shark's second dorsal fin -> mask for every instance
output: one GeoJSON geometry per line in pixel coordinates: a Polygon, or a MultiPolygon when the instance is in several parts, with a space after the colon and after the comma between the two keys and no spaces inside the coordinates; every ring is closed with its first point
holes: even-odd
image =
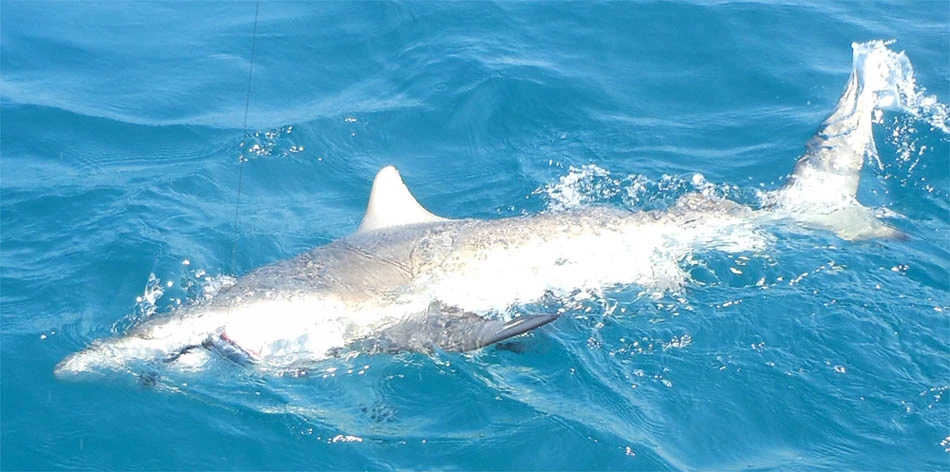
{"type": "Polygon", "coordinates": [[[366,212],[359,227],[357,232],[371,231],[384,228],[423,223],[441,221],[446,219],[433,214],[420,205],[410,192],[404,183],[397,169],[392,166],[387,166],[379,171],[374,180],[366,212]]]}

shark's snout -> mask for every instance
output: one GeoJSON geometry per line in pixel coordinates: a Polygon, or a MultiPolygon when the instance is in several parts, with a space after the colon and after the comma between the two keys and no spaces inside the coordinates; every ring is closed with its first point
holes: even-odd
{"type": "Polygon", "coordinates": [[[54,370],[54,374],[57,378],[64,379],[73,378],[81,374],[91,372],[95,370],[95,366],[99,363],[96,359],[100,357],[94,351],[95,347],[89,347],[66,357],[55,366],[54,370]]]}

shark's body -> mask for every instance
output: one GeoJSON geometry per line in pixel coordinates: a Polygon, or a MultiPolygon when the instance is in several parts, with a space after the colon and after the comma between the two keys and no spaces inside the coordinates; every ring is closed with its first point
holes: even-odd
{"type": "Polygon", "coordinates": [[[57,374],[135,367],[136,363],[174,363],[191,352],[213,352],[241,362],[280,368],[316,362],[351,346],[373,351],[442,349],[470,351],[530,330],[554,320],[558,313],[511,314],[510,309],[548,296],[626,284],[677,285],[677,272],[663,262],[677,263],[697,248],[754,249],[766,242],[760,230],[763,223],[785,220],[831,230],[847,239],[897,236],[898,232],[880,222],[853,199],[870,134],[871,95],[859,71],[876,51],[872,46],[855,53],[855,70],[845,94],[796,167],[788,185],[767,198],[765,207],[755,210],[729,201],[690,194],[666,211],[641,212],[599,207],[495,220],[447,219],[429,213],[412,197],[395,168],[387,167],[376,176],[365,216],[358,231],[335,242],[251,272],[208,300],[144,322],[126,335],[97,342],[59,363],[57,374]],[[835,183],[832,191],[816,191],[823,181],[835,183]]]}
{"type": "MultiPolygon", "coordinates": [[[[496,220],[446,220],[417,213],[424,221],[364,229],[337,241],[249,273],[210,300],[143,323],[126,336],[101,342],[61,363],[59,372],[83,371],[119,360],[136,359],[174,360],[194,349],[209,349],[236,360],[281,368],[321,360],[355,343],[372,350],[469,350],[479,348],[554,320],[554,313],[505,317],[506,307],[554,295],[618,284],[652,283],[656,278],[649,248],[682,252],[701,243],[712,243],[736,225],[748,225],[746,208],[722,204],[723,213],[694,208],[687,202],[668,212],[635,212],[605,207],[496,220]],[[645,259],[616,260],[617,255],[641,254],[645,259]]],[[[411,199],[394,167],[387,167],[377,176],[373,194],[385,196],[390,204],[400,196],[411,199]],[[379,191],[386,186],[401,192],[379,191]]],[[[717,205],[698,198],[695,203],[717,205]]]]}

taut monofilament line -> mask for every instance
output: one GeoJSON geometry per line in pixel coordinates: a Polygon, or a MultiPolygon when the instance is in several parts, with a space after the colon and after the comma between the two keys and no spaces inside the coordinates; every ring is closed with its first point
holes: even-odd
{"type": "Polygon", "coordinates": [[[249,136],[247,124],[248,118],[250,97],[255,55],[256,51],[256,42],[257,28],[259,16],[259,8],[260,2],[256,0],[255,15],[253,25],[251,49],[248,82],[246,93],[245,108],[243,123],[243,140],[241,144],[241,153],[239,159],[239,170],[235,213],[233,231],[231,258],[230,265],[232,271],[236,272],[236,251],[239,232],[239,227],[240,205],[243,183],[243,175],[244,165],[247,160],[245,152],[249,136]]]}

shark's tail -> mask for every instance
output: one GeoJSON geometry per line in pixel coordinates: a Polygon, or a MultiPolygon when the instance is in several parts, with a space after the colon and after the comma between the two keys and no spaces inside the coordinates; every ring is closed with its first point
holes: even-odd
{"type": "Polygon", "coordinates": [[[908,110],[919,98],[911,64],[903,52],[894,52],[888,48],[889,42],[853,43],[853,68],[847,85],[834,110],[808,144],[806,152],[798,161],[792,174],[783,188],[767,196],[768,205],[781,214],[801,224],[831,230],[844,239],[893,238],[905,238],[901,232],[879,220],[873,210],[858,203],[856,197],[861,171],[866,158],[878,159],[871,127],[881,110],[908,110]]]}

